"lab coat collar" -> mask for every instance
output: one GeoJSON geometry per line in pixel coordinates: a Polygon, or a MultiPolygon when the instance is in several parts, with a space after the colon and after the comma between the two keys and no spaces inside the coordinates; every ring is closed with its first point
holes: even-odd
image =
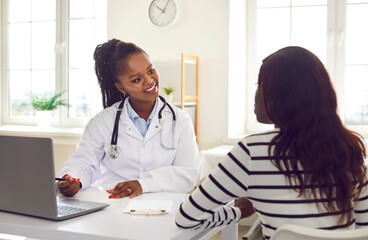
{"type": "MultiPolygon", "coordinates": [[[[155,116],[155,117],[151,123],[150,127],[147,132],[146,135],[145,140],[148,141],[149,139],[157,134],[160,134],[160,144],[164,142],[167,143],[171,143],[172,140],[175,135],[174,133],[175,131],[175,127],[173,118],[173,114],[168,106],[165,107],[161,113],[162,115],[161,124],[158,115],[158,114],[161,108],[162,108],[164,104],[160,99],[158,106],[155,116]],[[167,139],[171,139],[168,142],[167,139]]],[[[178,114],[175,108],[172,106],[175,113],[176,117],[178,117],[178,114]]]]}
{"type": "MultiPolygon", "coordinates": [[[[121,123],[128,126],[124,128],[123,128],[126,134],[136,138],[142,141],[147,141],[158,133],[159,133],[161,129],[161,125],[159,123],[158,114],[163,105],[162,101],[158,99],[158,103],[156,111],[145,136],[144,138],[135,126],[132,120],[129,118],[126,105],[128,100],[129,100],[129,96],[123,106],[122,113],[120,119],[121,123]]],[[[166,108],[162,111],[162,118],[166,118],[165,117],[167,110],[170,114],[171,118],[172,118],[172,116],[171,112],[168,107],[164,107],[166,108]]]]}
{"type": "MultiPolygon", "coordinates": [[[[158,114],[163,105],[163,102],[159,99],[158,98],[158,103],[156,111],[154,116],[150,124],[149,129],[148,129],[144,139],[147,141],[158,133],[159,133],[161,129],[161,125],[159,123],[158,114]]],[[[165,109],[162,111],[163,119],[164,117],[163,113],[166,111],[166,106],[165,109]]]]}
{"type": "Polygon", "coordinates": [[[127,104],[129,100],[129,98],[128,96],[125,100],[122,110],[122,113],[120,117],[120,125],[122,130],[120,130],[126,132],[124,133],[131,136],[139,140],[143,141],[144,139],[140,132],[139,131],[135,126],[133,121],[129,117],[127,104]],[[125,125],[124,127],[121,125],[125,125]]]}

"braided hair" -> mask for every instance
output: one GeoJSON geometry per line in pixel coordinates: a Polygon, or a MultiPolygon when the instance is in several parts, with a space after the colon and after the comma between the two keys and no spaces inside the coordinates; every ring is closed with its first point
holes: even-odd
{"type": "Polygon", "coordinates": [[[143,53],[148,56],[145,51],[133,43],[128,43],[121,41],[117,39],[112,39],[107,42],[102,44],[97,45],[94,54],[95,66],[95,70],[100,88],[102,96],[103,108],[106,108],[124,99],[125,97],[123,93],[118,90],[115,84],[119,82],[118,76],[123,75],[125,70],[124,68],[125,62],[132,54],[143,53]]]}

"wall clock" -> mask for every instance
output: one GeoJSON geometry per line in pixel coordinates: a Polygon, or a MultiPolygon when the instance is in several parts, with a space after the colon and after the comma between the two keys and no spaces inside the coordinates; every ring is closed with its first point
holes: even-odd
{"type": "Polygon", "coordinates": [[[177,6],[174,0],[153,0],[150,5],[149,8],[149,17],[152,23],[157,26],[160,27],[164,27],[172,25],[175,21],[177,17],[178,11],[178,10],[177,6]]]}

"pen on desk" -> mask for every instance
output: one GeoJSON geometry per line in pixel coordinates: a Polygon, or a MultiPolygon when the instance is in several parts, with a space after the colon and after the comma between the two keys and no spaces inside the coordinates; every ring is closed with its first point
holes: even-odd
{"type": "Polygon", "coordinates": [[[130,214],[133,215],[165,215],[167,213],[166,210],[154,210],[150,209],[142,210],[138,210],[132,209],[131,211],[130,209],[130,214]]]}

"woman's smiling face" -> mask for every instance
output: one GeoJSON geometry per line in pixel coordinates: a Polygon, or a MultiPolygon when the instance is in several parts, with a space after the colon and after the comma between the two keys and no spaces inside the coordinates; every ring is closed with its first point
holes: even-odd
{"type": "Polygon", "coordinates": [[[153,65],[151,61],[146,54],[142,53],[136,53],[128,57],[124,62],[119,64],[124,64],[123,68],[124,74],[119,76],[119,83],[115,84],[118,89],[123,93],[127,93],[130,97],[130,101],[137,102],[148,102],[152,103],[158,97],[159,91],[159,77],[158,73],[153,65]]]}

